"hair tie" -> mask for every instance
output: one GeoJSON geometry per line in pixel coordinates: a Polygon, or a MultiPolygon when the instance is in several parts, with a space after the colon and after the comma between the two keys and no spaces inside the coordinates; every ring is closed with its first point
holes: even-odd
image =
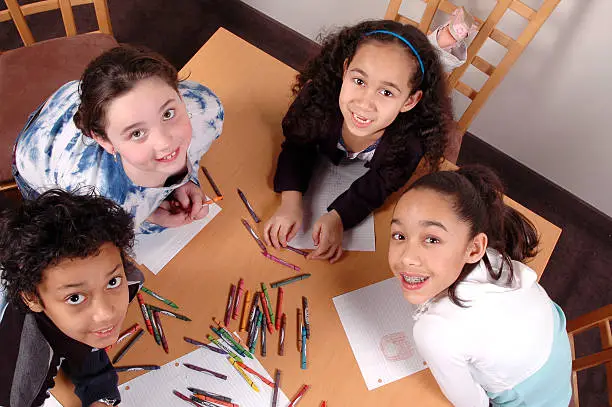
{"type": "Polygon", "coordinates": [[[391,35],[397,38],[406,44],[410,48],[417,59],[419,63],[422,74],[424,77],[424,65],[420,56],[416,49],[407,39],[400,35],[394,32],[387,30],[374,30],[365,34],[365,36],[368,36],[379,33],[380,34],[386,34],[391,35]]]}

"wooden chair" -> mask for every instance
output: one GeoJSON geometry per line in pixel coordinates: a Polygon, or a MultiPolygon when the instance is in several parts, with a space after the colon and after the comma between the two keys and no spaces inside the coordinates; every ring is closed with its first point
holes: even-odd
{"type": "Polygon", "coordinates": [[[28,116],[34,110],[53,92],[66,82],[79,78],[89,61],[104,51],[118,45],[112,34],[109,12],[106,0],[47,0],[32,2],[25,5],[19,5],[17,0],[5,0],[7,9],[0,11],[0,23],[10,21],[14,24],[23,42],[23,47],[0,53],[0,93],[5,99],[10,97],[11,103],[1,103],[0,108],[0,170],[0,191],[12,189],[16,186],[11,173],[12,147],[17,136],[25,124],[28,116]],[[59,9],[66,33],[66,37],[36,42],[26,20],[27,16],[59,9]],[[90,4],[94,7],[99,30],[89,33],[78,35],[72,7],[90,4]]]}
{"type": "MultiPolygon", "coordinates": [[[[538,10],[534,10],[519,0],[497,0],[496,4],[484,22],[476,18],[479,24],[479,30],[467,50],[467,60],[465,64],[453,70],[448,79],[450,88],[455,89],[470,100],[469,105],[458,121],[458,128],[461,138],[494,89],[496,88],[555,8],[560,0],[543,0],[542,4],[538,10]],[[516,40],[496,27],[508,8],[528,20],[528,24],[516,40]],[[477,55],[488,38],[505,47],[507,51],[500,63],[496,66],[477,55]],[[470,64],[489,77],[478,92],[461,80],[470,64]]],[[[457,8],[450,0],[420,0],[427,3],[423,16],[418,22],[399,14],[402,0],[391,0],[386,12],[385,18],[418,27],[423,33],[428,34],[434,17],[438,11],[449,14],[457,8]]],[[[452,162],[454,157],[448,157],[452,162]]]]}
{"type": "Polygon", "coordinates": [[[608,393],[608,405],[612,407],[612,336],[610,324],[612,317],[612,304],[610,304],[566,323],[572,354],[573,363],[572,367],[573,407],[579,407],[577,372],[599,365],[605,364],[606,369],[608,393]],[[585,331],[595,327],[599,328],[602,345],[602,351],[597,353],[576,358],[574,346],[574,336],[585,331]]]}

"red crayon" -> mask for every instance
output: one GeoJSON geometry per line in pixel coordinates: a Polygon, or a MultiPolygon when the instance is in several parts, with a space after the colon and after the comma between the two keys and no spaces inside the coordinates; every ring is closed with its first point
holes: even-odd
{"type": "Polygon", "coordinates": [[[163,330],[162,325],[160,319],[160,315],[157,311],[153,311],[154,318],[160,335],[162,344],[164,350],[168,355],[169,351],[167,340],[163,330]]]}
{"type": "Polygon", "coordinates": [[[278,290],[277,301],[276,316],[277,314],[276,322],[276,329],[279,330],[281,325],[282,306],[283,298],[283,288],[279,286],[278,290]]]}
{"type": "Polygon", "coordinates": [[[268,308],[266,305],[265,293],[261,292],[260,293],[260,298],[265,318],[266,325],[270,333],[273,333],[273,329],[274,327],[271,322],[271,320],[268,308]]]}
{"type": "Polygon", "coordinates": [[[140,306],[147,329],[147,330],[151,335],[155,335],[154,334],[151,321],[145,305],[144,300],[140,292],[137,293],[137,298],[140,306]]]}
{"type": "Polygon", "coordinates": [[[236,286],[232,284],[230,288],[230,291],[227,304],[226,309],[224,320],[224,324],[227,326],[229,325],[233,309],[235,294],[236,296],[236,286]]]}
{"type": "Polygon", "coordinates": [[[311,386],[304,384],[296,396],[291,400],[289,405],[288,406],[288,407],[292,407],[296,405],[301,399],[309,388],[311,386]]]}
{"type": "Polygon", "coordinates": [[[233,321],[237,319],[239,314],[239,307],[244,289],[244,281],[241,277],[238,283],[238,286],[235,301],[233,308],[232,317],[233,321]]]}

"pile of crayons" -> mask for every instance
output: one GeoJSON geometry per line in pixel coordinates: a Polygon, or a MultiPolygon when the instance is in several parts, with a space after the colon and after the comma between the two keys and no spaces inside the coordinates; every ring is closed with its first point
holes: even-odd
{"type": "MultiPolygon", "coordinates": [[[[161,321],[161,315],[168,316],[185,321],[191,321],[191,319],[185,316],[169,310],[153,305],[145,303],[142,294],[138,292],[137,297],[147,331],[154,337],[157,344],[163,347],[165,352],[169,353],[168,344],[161,321]]],[[[119,362],[125,355],[143,335],[144,331],[137,322],[121,334],[115,344],[109,346],[104,350],[108,351],[131,336],[133,336],[120,351],[119,350],[112,360],[113,364],[119,362]]],[[[143,286],[140,290],[169,306],[175,309],[179,309],[176,304],[151,290],[143,286]]],[[[136,366],[131,366],[115,367],[116,371],[154,370],[160,367],[156,365],[138,365],[136,366]]]]}

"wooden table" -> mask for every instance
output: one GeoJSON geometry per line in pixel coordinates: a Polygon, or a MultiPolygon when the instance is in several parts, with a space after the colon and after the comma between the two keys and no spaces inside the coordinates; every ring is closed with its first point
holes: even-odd
{"type": "MultiPolygon", "coordinates": [[[[209,170],[225,197],[221,204],[223,211],[156,276],[146,271],[146,285],[178,303],[181,312],[195,319],[189,323],[166,318],[164,324],[171,352],[167,356],[148,334],[123,358],[122,364],[156,363],[162,365],[191,351],[193,347],[182,340],[183,335],[204,339],[212,317],[223,318],[229,286],[243,276],[248,290],[255,290],[262,281],[268,283],[291,276],[291,270],[263,258],[257,247],[240,222],[241,217],[252,221],[236,192],[237,186],[243,190],[262,219],[268,219],[279,204],[279,197],[273,192],[272,181],[282,138],[280,122],[290,102],[290,89],[297,72],[223,29],[219,29],[179,73],[181,77],[200,82],[211,88],[223,102],[226,114],[223,134],[201,161],[209,170]]],[[[301,405],[317,407],[323,398],[332,406],[404,406],[407,400],[417,400],[420,407],[449,406],[428,369],[373,391],[367,390],[332,301],[333,297],[377,282],[392,276],[386,262],[393,198],[375,215],[376,253],[350,252],[336,265],[315,261],[309,262],[289,250],[276,254],[313,274],[310,279],[285,287],[284,310],[288,317],[285,356],[276,355],[278,334],[270,335],[267,356],[259,359],[272,375],[276,367],[283,370],[282,388],[290,399],[304,382],[312,386],[301,405]],[[304,371],[300,369],[300,359],[296,344],[296,309],[300,306],[302,294],[308,297],[311,310],[312,332],[309,348],[309,368],[304,371]]],[[[560,229],[510,200],[535,223],[542,236],[542,247],[539,255],[531,264],[541,275],[560,234],[560,229]]],[[[63,384],[53,391],[66,407],[78,404],[63,384]]],[[[125,326],[142,320],[137,304],[131,304],[125,326]]],[[[135,373],[121,373],[120,380],[124,382],[135,377],[135,373]]],[[[212,190],[204,179],[203,188],[212,196],[212,190]]],[[[271,290],[272,304],[276,306],[276,290],[271,290]]]]}

